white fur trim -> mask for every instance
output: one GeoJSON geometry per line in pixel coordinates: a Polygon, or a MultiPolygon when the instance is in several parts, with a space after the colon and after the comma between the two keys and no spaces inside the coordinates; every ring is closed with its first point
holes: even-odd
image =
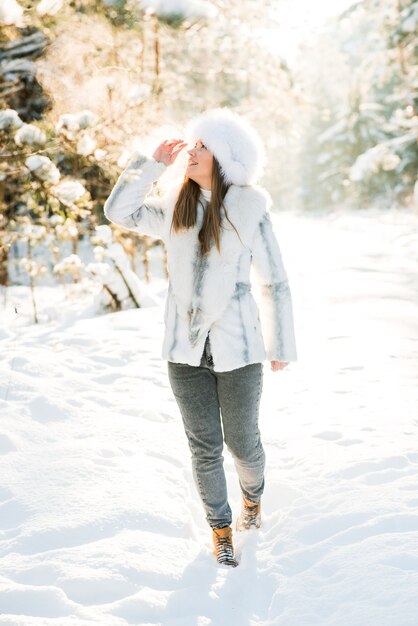
{"type": "Polygon", "coordinates": [[[254,184],[262,174],[265,160],[264,146],[260,137],[247,119],[225,106],[205,111],[194,118],[186,125],[185,132],[186,139],[192,148],[199,138],[213,154],[219,163],[226,182],[241,186],[254,184]]]}

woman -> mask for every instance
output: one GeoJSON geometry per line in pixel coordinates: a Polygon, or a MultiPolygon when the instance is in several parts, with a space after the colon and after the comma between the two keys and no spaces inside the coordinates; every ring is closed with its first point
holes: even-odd
{"type": "Polygon", "coordinates": [[[167,362],[169,380],[181,414],[191,453],[193,477],[212,531],[214,553],[219,563],[236,566],[232,535],[232,513],[228,503],[222,451],[224,440],[233,457],[242,494],[242,508],[236,524],[237,531],[261,527],[261,498],[264,488],[265,455],[258,426],[258,412],[263,383],[263,361],[268,359],[274,372],[297,360],[291,295],[288,280],[270,218],[271,197],[264,189],[255,184],[263,165],[264,153],[260,137],[246,119],[225,107],[206,111],[193,118],[186,127],[186,141],[175,139],[163,141],[149,158],[141,154],[133,158],[120,176],[104,206],[105,215],[109,220],[126,228],[163,240],[167,250],[169,281],[164,317],[165,331],[161,355],[167,362]],[[149,195],[152,185],[188,144],[189,159],[183,182],[161,197],[149,195]],[[252,266],[261,286],[259,310],[251,292],[250,272],[252,266]]]}

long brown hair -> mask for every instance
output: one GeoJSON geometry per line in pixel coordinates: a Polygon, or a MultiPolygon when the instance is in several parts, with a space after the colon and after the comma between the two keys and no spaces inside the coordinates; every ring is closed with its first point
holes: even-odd
{"type": "MultiPolygon", "coordinates": [[[[238,231],[229,219],[226,208],[223,201],[228,190],[231,185],[226,183],[221,173],[218,161],[213,156],[213,161],[211,187],[211,198],[204,215],[203,223],[198,235],[198,238],[201,245],[201,254],[205,256],[210,250],[213,241],[220,253],[220,242],[222,225],[221,212],[221,207],[224,208],[226,218],[232,226],[240,239],[238,231]]],[[[173,228],[175,232],[185,229],[187,230],[195,225],[197,216],[197,205],[200,195],[200,186],[193,180],[186,176],[179,192],[174,209],[170,232],[173,228]]]]}

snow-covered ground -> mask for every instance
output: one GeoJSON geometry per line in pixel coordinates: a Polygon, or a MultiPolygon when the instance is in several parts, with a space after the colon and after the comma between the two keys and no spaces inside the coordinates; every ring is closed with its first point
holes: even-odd
{"type": "MultiPolygon", "coordinates": [[[[418,216],[406,212],[373,210],[309,216],[281,213],[273,219],[292,287],[299,361],[273,373],[266,361],[260,425],[267,458],[266,487],[262,502],[263,528],[234,536],[240,567],[218,566],[211,552],[211,536],[192,478],[190,455],[177,406],[169,386],[165,361],[160,358],[163,328],[164,281],[156,280],[151,287],[161,304],[109,315],[92,315],[92,292],[78,286],[80,298],[75,301],[70,289],[41,289],[43,324],[30,325],[27,288],[12,288],[2,300],[0,387],[0,626],[128,626],[416,626],[418,622],[418,298],[418,216]]],[[[234,523],[240,507],[239,487],[231,456],[225,449],[225,463],[234,523]]]]}

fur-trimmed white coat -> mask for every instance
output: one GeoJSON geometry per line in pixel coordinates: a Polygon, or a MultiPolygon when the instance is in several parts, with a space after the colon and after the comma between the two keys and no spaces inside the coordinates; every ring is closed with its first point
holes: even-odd
{"type": "Polygon", "coordinates": [[[173,211],[180,185],[175,186],[164,196],[148,195],[154,183],[166,169],[167,165],[138,153],[122,172],[104,206],[105,216],[111,221],[127,229],[163,240],[167,251],[169,276],[169,283],[164,315],[165,329],[161,357],[167,360],[196,366],[200,364],[206,338],[209,332],[214,371],[227,371],[264,360],[297,361],[291,293],[279,246],[273,230],[270,214],[271,196],[260,186],[230,186],[224,199],[228,216],[238,231],[242,242],[222,212],[221,253],[213,243],[209,255],[201,256],[198,235],[208,201],[201,196],[197,209],[197,220],[194,227],[185,232],[170,233],[173,211]],[[260,285],[261,300],[258,307],[251,291],[250,270],[252,265],[260,285]]]}

